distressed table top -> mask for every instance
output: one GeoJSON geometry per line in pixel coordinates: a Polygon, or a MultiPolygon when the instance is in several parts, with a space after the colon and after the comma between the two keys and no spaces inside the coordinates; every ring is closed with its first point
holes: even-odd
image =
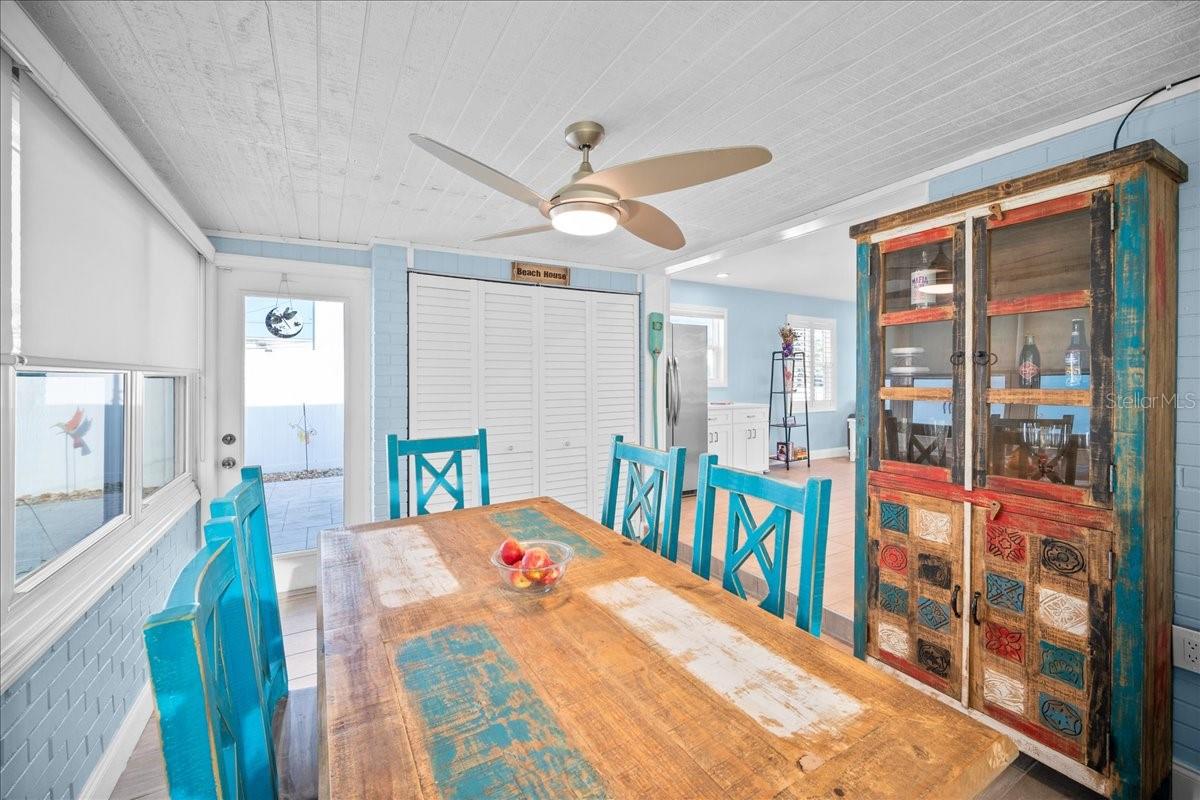
{"type": "Polygon", "coordinates": [[[320,604],[323,795],[334,798],[618,797],[695,798],[942,798],[972,797],[988,785],[1017,754],[1009,739],[757,608],[546,497],[325,532],[321,535],[320,604]],[[577,550],[564,582],[548,595],[522,595],[503,589],[488,557],[507,535],[565,540],[577,550]]]}

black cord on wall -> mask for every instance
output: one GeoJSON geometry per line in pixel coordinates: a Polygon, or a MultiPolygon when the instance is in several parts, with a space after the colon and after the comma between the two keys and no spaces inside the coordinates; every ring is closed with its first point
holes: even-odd
{"type": "Polygon", "coordinates": [[[1118,139],[1121,131],[1125,123],[1129,118],[1141,105],[1154,96],[1159,93],[1168,90],[1178,85],[1195,79],[1200,78],[1200,73],[1172,83],[1169,83],[1149,93],[1140,100],[1125,114],[1120,123],[1114,136],[1112,149],[1116,151],[1118,144],[1118,139]]]}

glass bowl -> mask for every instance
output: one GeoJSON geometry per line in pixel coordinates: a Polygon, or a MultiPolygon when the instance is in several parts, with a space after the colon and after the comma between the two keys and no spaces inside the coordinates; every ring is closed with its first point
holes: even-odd
{"type": "Polygon", "coordinates": [[[527,556],[516,564],[509,566],[500,559],[500,548],[492,553],[491,562],[496,569],[502,585],[511,591],[536,594],[549,592],[562,581],[573,555],[573,549],[567,544],[551,540],[530,540],[520,542],[527,556]],[[544,553],[547,560],[546,564],[540,564],[536,558],[531,560],[529,554],[540,549],[544,553]]]}

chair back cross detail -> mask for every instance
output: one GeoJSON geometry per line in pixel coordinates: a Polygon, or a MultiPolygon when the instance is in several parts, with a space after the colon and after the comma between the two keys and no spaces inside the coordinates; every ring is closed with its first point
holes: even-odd
{"type": "Polygon", "coordinates": [[[825,550],[827,536],[831,482],[829,478],[809,478],[803,487],[757,474],[718,465],[715,454],[700,457],[692,571],[707,579],[711,571],[713,529],[717,489],[729,492],[729,506],[722,574],[723,588],[741,597],[747,597],[740,569],[753,557],[761,570],[767,592],[759,606],[780,617],[785,616],[788,550],[793,513],[802,514],[803,522],[796,622],[802,629],[819,636],[821,627],[825,550]],[[774,506],[761,521],[757,521],[746,498],[762,500],[774,506]]]}
{"type": "Polygon", "coordinates": [[[410,457],[416,471],[415,478],[417,513],[422,516],[428,513],[428,503],[440,488],[454,501],[453,509],[461,509],[466,507],[466,488],[464,480],[463,451],[473,451],[477,453],[480,475],[480,504],[490,505],[490,494],[486,429],[480,428],[477,433],[472,435],[418,439],[401,439],[393,434],[387,436],[390,519],[401,518],[399,458],[410,457]],[[439,469],[426,456],[449,453],[449,457],[439,469]]]}
{"type": "Polygon", "coordinates": [[[625,443],[621,435],[614,435],[601,519],[604,525],[662,555],[672,561],[676,561],[686,448],[676,447],[666,452],[625,443]],[[617,521],[617,499],[620,492],[620,473],[622,461],[626,463],[627,475],[624,506],[617,521]]]}

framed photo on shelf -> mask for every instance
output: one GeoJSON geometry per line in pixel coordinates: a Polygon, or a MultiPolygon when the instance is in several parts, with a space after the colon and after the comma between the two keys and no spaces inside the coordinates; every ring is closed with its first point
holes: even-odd
{"type": "Polygon", "coordinates": [[[782,460],[789,460],[788,451],[789,453],[789,444],[785,441],[778,441],[776,444],[776,458],[782,460]]]}
{"type": "Polygon", "coordinates": [[[797,417],[793,415],[789,415],[784,417],[784,424],[790,427],[797,424],[797,417]]]}

